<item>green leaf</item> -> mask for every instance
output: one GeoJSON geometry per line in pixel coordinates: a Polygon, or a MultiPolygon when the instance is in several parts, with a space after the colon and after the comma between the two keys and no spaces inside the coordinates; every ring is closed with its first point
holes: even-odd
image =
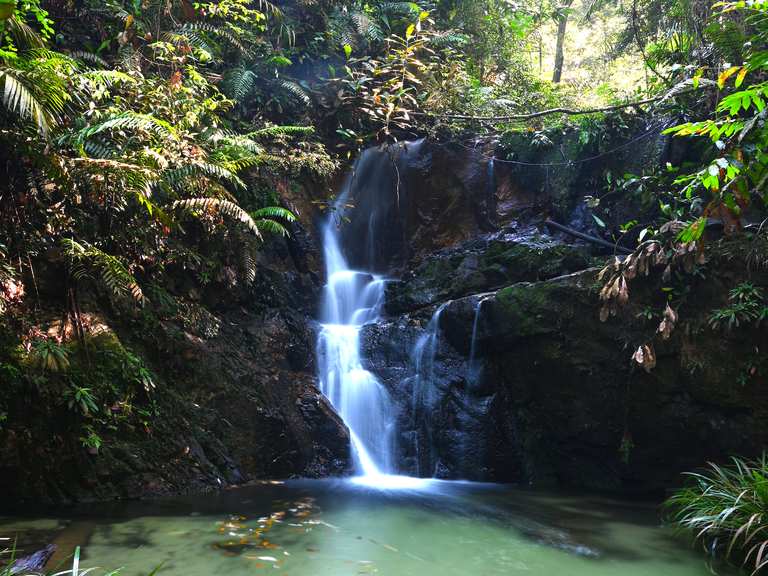
{"type": "Polygon", "coordinates": [[[678,240],[684,243],[687,243],[699,240],[703,234],[706,227],[707,219],[706,217],[702,217],[687,225],[678,235],[678,240]]]}

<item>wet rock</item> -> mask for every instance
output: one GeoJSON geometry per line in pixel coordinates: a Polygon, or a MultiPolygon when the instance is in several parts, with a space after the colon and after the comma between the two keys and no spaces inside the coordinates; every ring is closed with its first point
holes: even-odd
{"type": "MultiPolygon", "coordinates": [[[[678,329],[669,342],[659,347],[657,368],[650,374],[631,366],[631,351],[656,330],[639,313],[643,301],[642,289],[619,320],[599,322],[596,271],[590,270],[546,281],[517,283],[486,297],[474,330],[477,296],[449,302],[440,313],[441,343],[434,359],[434,379],[429,383],[428,422],[431,430],[420,430],[417,418],[401,418],[402,442],[413,444],[427,437],[435,469],[443,476],[656,494],[679,480],[679,472],[694,469],[709,460],[723,461],[732,454],[758,455],[768,437],[768,429],[762,422],[766,397],[758,382],[746,387],[736,384],[736,376],[750,353],[734,341],[724,346],[719,335],[692,329],[706,324],[708,305],[705,300],[690,304],[689,328],[678,329]],[[682,360],[689,356],[706,357],[706,369],[691,371],[682,360]],[[479,371],[473,376],[467,365],[473,331],[479,371]]],[[[392,340],[386,355],[372,355],[371,368],[389,382],[386,363],[397,357],[398,334],[383,335],[399,323],[379,325],[377,338],[392,340]]],[[[414,388],[397,392],[411,398],[414,388]]],[[[419,406],[404,409],[419,413],[419,406]]],[[[414,378],[403,380],[412,386],[414,378]]]]}
{"type": "Polygon", "coordinates": [[[42,573],[46,564],[56,550],[56,545],[50,544],[44,548],[28,556],[15,560],[8,570],[10,575],[36,573],[42,573]]]}
{"type": "Polygon", "coordinates": [[[494,231],[495,203],[493,181],[482,149],[472,150],[457,146],[451,147],[431,142],[417,141],[387,148],[367,151],[357,164],[354,177],[363,184],[354,187],[350,200],[353,207],[347,214],[348,222],[340,223],[342,243],[348,250],[347,256],[351,265],[360,267],[371,262],[375,271],[386,272],[416,257],[460,243],[482,233],[494,231]]]}
{"type": "Polygon", "coordinates": [[[388,287],[386,307],[388,313],[395,314],[428,306],[465,296],[493,290],[515,282],[542,280],[581,270],[589,266],[591,258],[587,249],[562,243],[532,227],[523,227],[522,229],[508,228],[498,233],[492,234],[431,255],[404,274],[401,280],[391,283],[388,287]]]}

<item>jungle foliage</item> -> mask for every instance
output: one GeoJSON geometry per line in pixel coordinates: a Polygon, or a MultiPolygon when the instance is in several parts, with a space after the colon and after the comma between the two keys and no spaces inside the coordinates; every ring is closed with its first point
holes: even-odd
{"type": "MultiPolygon", "coordinates": [[[[372,143],[431,136],[454,140],[526,132],[534,145],[548,145],[547,130],[578,129],[583,141],[603,142],[607,130],[644,124],[653,138],[664,134],[693,143],[691,153],[675,166],[651,167],[641,174],[605,174],[604,186],[583,199],[595,222],[595,233],[632,251],[628,258],[611,260],[602,275],[603,320],[618,313],[630,300],[630,287],[639,277],[654,276],[664,287],[654,337],[638,344],[633,356],[636,367],[652,372],[656,361],[654,341],[668,339],[681,322],[693,277],[702,277],[715,238],[742,238],[747,267],[766,267],[765,188],[768,178],[768,2],[761,0],[545,0],[291,0],[16,0],[11,16],[0,21],[0,158],[6,178],[0,185],[0,380],[0,431],[17,400],[35,398],[64,412],[84,449],[98,452],[104,430],[150,429],[157,414],[157,376],[113,332],[94,330],[100,320],[81,311],[84,299],[99,299],[102,307],[151,330],[165,317],[179,318],[190,307],[174,280],[184,276],[200,289],[249,290],[259,278],[259,250],[264,243],[297,232],[297,213],[281,193],[279,183],[309,181],[321,190],[344,162],[372,143]],[[569,36],[596,26],[610,21],[599,48],[577,61],[568,44],[569,36]],[[558,112],[529,119],[513,117],[552,108],[580,108],[595,100],[625,108],[575,116],[558,112]],[[608,72],[626,67],[629,85],[611,85],[608,72]],[[568,75],[578,65],[595,85],[568,75]],[[555,45],[554,77],[543,65],[555,45]],[[640,65],[641,76],[630,76],[631,63],[640,65]],[[627,105],[634,100],[654,101],[651,106],[627,105]]],[[[746,281],[723,290],[720,306],[709,312],[709,329],[722,332],[765,327],[766,289],[746,281]]],[[[745,479],[758,465],[737,462],[734,474],[745,479]]],[[[731,473],[717,469],[707,482],[732,481],[731,473]]],[[[699,526],[685,513],[678,521],[689,527],[699,526]]],[[[748,543],[731,531],[734,548],[748,543]]]]}

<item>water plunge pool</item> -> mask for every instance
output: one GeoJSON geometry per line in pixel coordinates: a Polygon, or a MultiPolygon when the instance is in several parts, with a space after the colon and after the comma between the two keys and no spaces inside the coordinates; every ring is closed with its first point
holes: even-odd
{"type": "Polygon", "coordinates": [[[261,573],[297,576],[334,576],[376,574],[387,576],[489,576],[517,574],[532,576],[703,576],[710,574],[705,557],[658,524],[658,511],[654,505],[626,503],[598,497],[541,493],[508,486],[457,482],[424,481],[384,490],[359,481],[341,480],[305,480],[260,484],[228,491],[215,495],[83,506],[43,517],[0,518],[0,536],[18,538],[19,555],[27,554],[53,541],[59,548],[53,563],[61,561],[66,569],[74,546],[82,546],[82,568],[101,567],[92,574],[102,574],[119,567],[123,576],[145,576],[161,565],[160,576],[252,575],[261,573]]]}

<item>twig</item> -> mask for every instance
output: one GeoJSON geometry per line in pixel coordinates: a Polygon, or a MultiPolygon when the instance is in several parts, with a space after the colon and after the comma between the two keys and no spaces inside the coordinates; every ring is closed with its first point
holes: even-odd
{"type": "MultiPolygon", "coordinates": [[[[692,88],[672,93],[672,92],[652,98],[599,108],[589,109],[574,109],[558,107],[527,114],[521,114],[501,116],[478,116],[454,114],[441,114],[425,112],[411,112],[412,115],[426,116],[453,119],[483,121],[495,121],[526,120],[554,114],[581,115],[614,111],[626,108],[639,106],[664,100],[671,96],[678,96],[694,92],[698,90],[697,88],[692,88]]],[[[702,84],[699,88],[704,88],[709,87],[709,84],[702,84]]]]}
{"type": "Polygon", "coordinates": [[[583,233],[548,219],[546,219],[545,224],[563,232],[578,238],[610,249],[619,252],[626,254],[631,254],[632,250],[616,245],[597,237],[583,233]]]}

